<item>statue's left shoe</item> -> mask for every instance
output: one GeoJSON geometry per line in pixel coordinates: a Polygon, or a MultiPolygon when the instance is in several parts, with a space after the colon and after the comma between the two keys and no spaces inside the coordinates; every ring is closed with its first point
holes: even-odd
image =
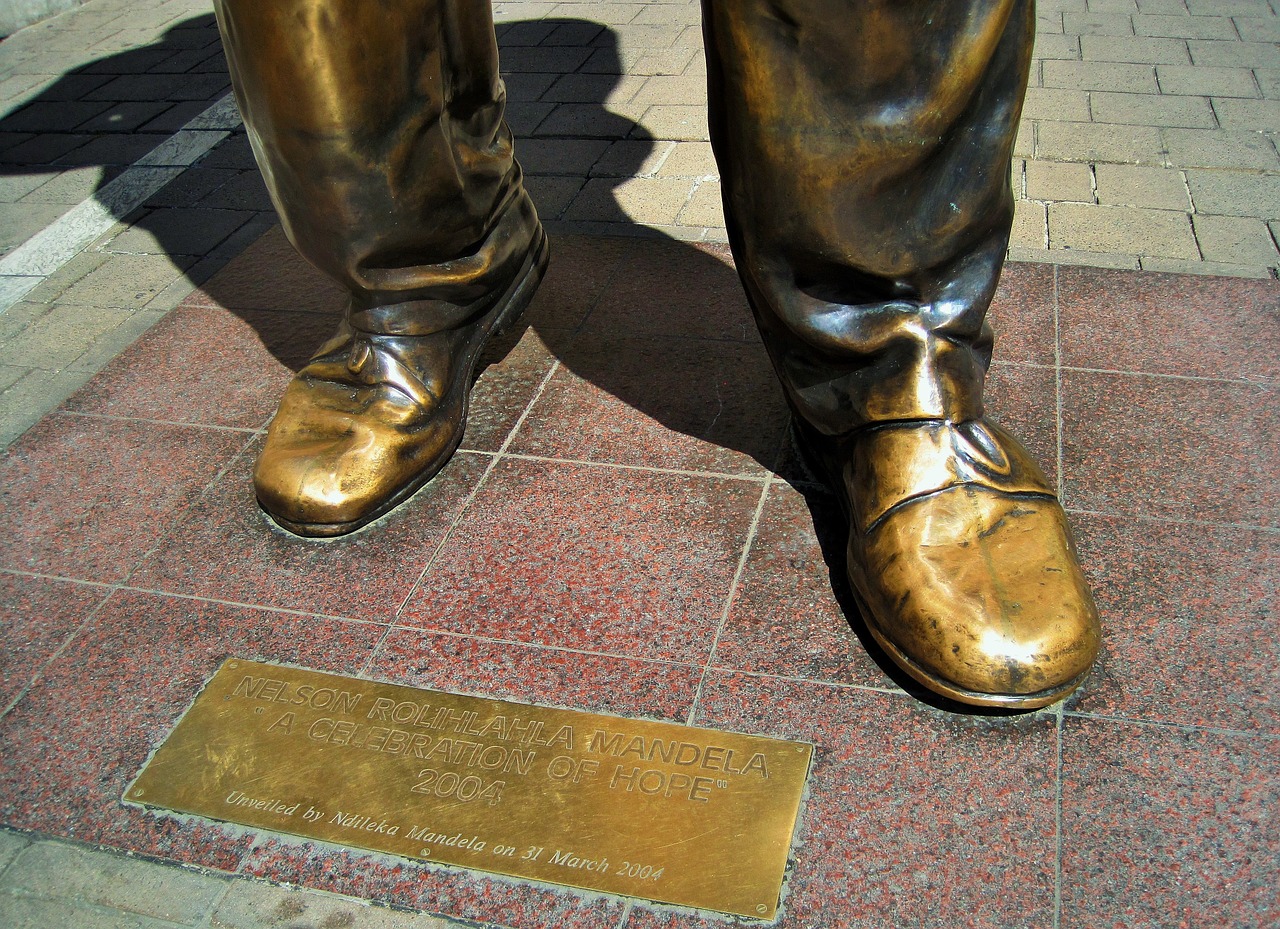
{"type": "Polygon", "coordinates": [[[1080,685],[1099,651],[1100,627],[1096,608],[1080,567],[1063,511],[1043,473],[1015,438],[986,419],[959,423],[933,420],[874,425],[838,440],[824,439],[801,427],[807,450],[819,459],[844,506],[850,524],[847,573],[863,608],[869,631],[897,665],[927,689],[953,700],[973,705],[1031,709],[1061,700],[1080,685]]]}

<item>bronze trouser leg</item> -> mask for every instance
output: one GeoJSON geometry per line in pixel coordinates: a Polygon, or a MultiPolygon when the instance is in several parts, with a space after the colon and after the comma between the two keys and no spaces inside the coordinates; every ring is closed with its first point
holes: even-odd
{"type": "Polygon", "coordinates": [[[256,156],[289,237],[303,255],[352,291],[355,329],[417,335],[459,325],[517,272],[538,226],[513,157],[511,133],[502,119],[504,100],[489,0],[214,0],[235,87],[256,156]],[[411,315],[385,308],[415,300],[411,315]]]}
{"type": "Polygon", "coordinates": [[[810,426],[827,435],[841,435],[869,422],[928,418],[964,420],[981,416],[982,382],[990,358],[991,334],[983,319],[1004,259],[1013,206],[1007,171],[1030,62],[1034,13],[1028,0],[704,0],[712,139],[722,175],[731,243],[759,324],[793,407],[810,426]]]}
{"type": "Polygon", "coordinates": [[[289,385],[268,431],[253,477],[258,500],[279,524],[301,535],[331,537],[358,529],[405,499],[446,464],[463,436],[472,374],[486,339],[514,320],[532,296],[546,262],[546,241],[514,160],[489,4],[475,0],[214,0],[237,95],[264,178],[293,243],[302,254],[349,289],[352,304],[339,330],[289,385]]]}
{"type": "Polygon", "coordinates": [[[1052,486],[1016,439],[983,418],[982,391],[993,338],[984,318],[999,276],[1014,208],[1007,172],[1032,52],[1033,0],[704,0],[713,143],[722,174],[731,244],[754,312],[799,424],[802,443],[849,515],[848,574],[871,633],[898,666],[935,693],[973,704],[1033,708],[1060,699],[1081,683],[1098,649],[1099,622],[1052,486]]]}

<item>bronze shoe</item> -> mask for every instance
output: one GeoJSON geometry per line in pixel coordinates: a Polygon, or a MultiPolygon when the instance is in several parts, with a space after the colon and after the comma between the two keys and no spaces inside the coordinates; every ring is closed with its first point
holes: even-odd
{"type": "Polygon", "coordinates": [[[1041,707],[1067,697],[1083,680],[1099,651],[1100,625],[1092,596],[1082,574],[1064,513],[1041,470],[1014,437],[987,420],[899,422],[872,426],[840,441],[823,440],[806,429],[805,441],[826,469],[849,518],[848,574],[872,635],[898,666],[931,691],[966,704],[1026,709],[1041,707]]]}
{"type": "MultiPolygon", "coordinates": [[[[393,509],[433,477],[451,457],[463,437],[474,370],[486,341],[513,325],[532,299],[549,257],[546,239],[539,229],[534,245],[507,290],[465,325],[419,336],[366,331],[344,321],[339,331],[292,380],[272,422],[254,472],[254,483],[259,503],[280,526],[303,537],[330,537],[352,532],[393,509]]],[[[395,307],[380,307],[375,315],[382,320],[413,315],[413,303],[395,307]]]]}

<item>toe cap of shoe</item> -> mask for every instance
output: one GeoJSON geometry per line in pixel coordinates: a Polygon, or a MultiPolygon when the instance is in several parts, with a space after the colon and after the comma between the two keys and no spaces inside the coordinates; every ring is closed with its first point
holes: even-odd
{"type": "Polygon", "coordinates": [[[909,502],[893,511],[851,550],[851,577],[872,614],[867,618],[894,658],[918,679],[945,695],[967,702],[1032,706],[1058,700],[1077,685],[1098,654],[1100,629],[1096,608],[1080,569],[1062,508],[1050,497],[1009,494],[978,485],[961,485],[909,502]]]}

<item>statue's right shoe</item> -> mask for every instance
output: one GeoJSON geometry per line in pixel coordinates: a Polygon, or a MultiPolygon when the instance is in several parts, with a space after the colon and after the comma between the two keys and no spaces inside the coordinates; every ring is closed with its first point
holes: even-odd
{"type": "Polygon", "coordinates": [[[985,419],[960,422],[929,420],[874,425],[839,439],[823,438],[800,423],[798,431],[809,460],[823,469],[849,520],[848,574],[873,638],[902,670],[934,693],[965,704],[1026,710],[1062,700],[1082,683],[1099,651],[1100,628],[1097,610],[1080,568],[1064,512],[1042,472],[1016,438],[985,419]]]}
{"type": "MultiPolygon", "coordinates": [[[[388,512],[428,482],[452,456],[465,432],[469,394],[477,362],[487,341],[513,325],[530,302],[545,270],[549,253],[546,238],[540,227],[521,267],[503,293],[465,325],[424,335],[403,335],[362,331],[345,320],[339,331],[291,381],[270,426],[254,472],[254,485],[260,505],[282,528],[306,537],[333,537],[354,531],[388,512]]],[[[378,309],[382,318],[414,314],[414,304],[378,309]]]]}

